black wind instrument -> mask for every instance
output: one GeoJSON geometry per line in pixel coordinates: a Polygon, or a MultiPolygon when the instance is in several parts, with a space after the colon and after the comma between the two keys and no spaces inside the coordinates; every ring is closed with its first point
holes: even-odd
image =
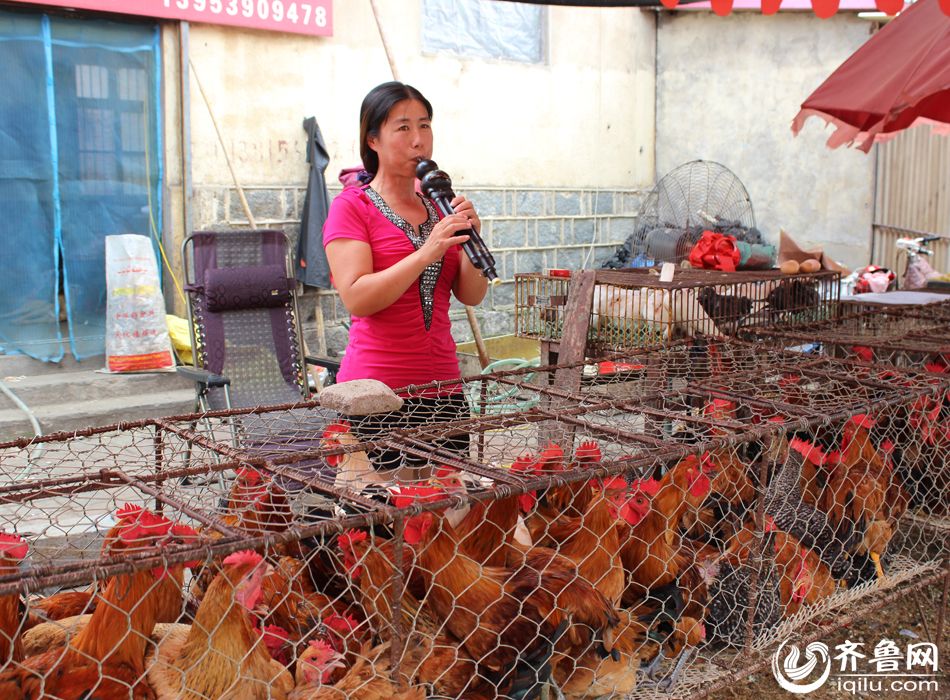
{"type": "MultiPolygon", "coordinates": [[[[449,202],[456,196],[451,187],[451,178],[443,171],[438,169],[437,164],[431,160],[423,160],[418,163],[416,170],[416,175],[420,181],[422,193],[433,201],[443,216],[456,213],[449,202]]],[[[490,281],[498,278],[495,268],[495,261],[491,253],[478,233],[473,229],[457,232],[457,235],[467,235],[470,239],[460,244],[472,264],[490,281]]]]}

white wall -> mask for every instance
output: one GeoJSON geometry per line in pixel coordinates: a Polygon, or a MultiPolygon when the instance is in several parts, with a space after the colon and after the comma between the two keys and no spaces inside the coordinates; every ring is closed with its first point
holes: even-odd
{"type": "MultiPolygon", "coordinates": [[[[459,185],[603,187],[649,186],[653,179],[654,17],[634,9],[549,8],[549,60],[543,65],[464,59],[444,54],[426,56],[421,53],[420,1],[378,0],[381,16],[401,79],[419,88],[434,103],[435,157],[459,185]]],[[[342,167],[358,164],[358,108],[367,90],[392,78],[368,0],[338,0],[334,4],[334,37],[320,38],[192,24],[190,55],[239,176],[243,184],[270,185],[302,183],[306,180],[304,117],[316,115],[333,159],[326,173],[332,179],[342,167]]],[[[229,184],[230,178],[208,112],[192,74],[192,174],[195,186],[229,184]]]]}
{"type": "Polygon", "coordinates": [[[873,156],[851,149],[830,150],[823,144],[831,132],[821,120],[811,119],[797,138],[792,136],[789,126],[801,103],[820,83],[868,38],[872,25],[852,14],[840,13],[828,20],[820,20],[811,13],[783,13],[773,16],[736,12],[727,18],[699,11],[661,14],[658,27],[657,74],[657,177],[684,162],[699,158],[721,162],[736,173],[750,193],[758,226],[766,236],[776,243],[780,226],[802,243],[823,245],[828,253],[850,267],[867,263],[872,213],[873,156]]]}

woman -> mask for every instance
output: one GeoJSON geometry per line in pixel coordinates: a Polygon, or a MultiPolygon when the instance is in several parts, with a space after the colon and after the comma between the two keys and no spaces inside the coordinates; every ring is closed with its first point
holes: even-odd
{"type": "MultiPolygon", "coordinates": [[[[416,88],[394,81],[375,87],[364,99],[360,111],[360,155],[371,181],[365,186],[347,188],[333,200],[324,229],[324,242],[334,284],[352,317],[348,347],[337,379],[341,381],[362,378],[378,379],[394,389],[409,385],[459,379],[460,373],[449,317],[450,295],[467,305],[477,305],[485,296],[488,281],[458,248],[468,237],[459,233],[472,228],[480,231],[480,222],[472,203],[461,196],[451,202],[456,213],[441,219],[434,205],[415,190],[415,172],[418,162],[432,157],[432,105],[416,88]]],[[[408,399],[399,419],[370,419],[354,427],[360,437],[370,437],[386,427],[458,419],[467,408],[459,384],[425,392],[408,399]]],[[[398,467],[399,453],[371,454],[378,469],[398,467]]],[[[443,442],[453,450],[467,451],[468,435],[443,442]]]]}

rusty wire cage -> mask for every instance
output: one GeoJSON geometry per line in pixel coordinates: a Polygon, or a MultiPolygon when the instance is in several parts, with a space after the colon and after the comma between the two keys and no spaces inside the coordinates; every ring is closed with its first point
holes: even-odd
{"type": "MultiPolygon", "coordinates": [[[[830,357],[849,359],[879,366],[927,371],[939,378],[950,380],[950,304],[942,303],[919,305],[887,305],[847,303],[837,319],[792,328],[748,329],[742,332],[749,340],[830,357]]],[[[950,536],[950,518],[943,495],[950,492],[950,469],[942,467],[950,437],[941,426],[950,409],[943,398],[919,399],[911,424],[920,438],[901,449],[902,478],[911,499],[911,509],[907,516],[936,529],[946,538],[950,536]]]]}
{"type": "Polygon", "coordinates": [[[45,681],[46,692],[85,688],[108,700],[148,684],[161,697],[220,697],[238,683],[264,697],[334,697],[457,698],[536,697],[549,685],[567,697],[700,697],[766,664],[780,641],[813,641],[859,613],[947,575],[946,552],[933,532],[905,519],[908,498],[893,461],[915,436],[913,422],[919,400],[943,400],[947,387],[939,376],[737,342],[720,341],[629,351],[598,360],[515,370],[405,390],[408,407],[441,393],[456,399],[457,414],[435,419],[405,408],[383,429],[365,432],[375,417],[341,416],[314,403],[145,421],[1,444],[0,569],[0,697],[22,697],[45,681]],[[489,381],[534,398],[528,407],[496,414],[483,409],[489,381]],[[397,456],[385,472],[375,468],[384,453],[397,456]],[[609,361],[615,372],[592,368],[609,361]]]}
{"type": "MultiPolygon", "coordinates": [[[[836,307],[840,289],[840,273],[828,271],[787,276],[776,270],[726,273],[706,270],[679,270],[672,282],[661,282],[658,270],[632,268],[621,270],[598,270],[593,291],[588,338],[588,356],[596,356],[606,351],[650,346],[698,336],[733,336],[740,328],[806,323],[828,318],[836,307]]],[[[547,341],[560,341],[564,334],[571,277],[540,273],[517,273],[515,277],[516,335],[547,341]]]]}

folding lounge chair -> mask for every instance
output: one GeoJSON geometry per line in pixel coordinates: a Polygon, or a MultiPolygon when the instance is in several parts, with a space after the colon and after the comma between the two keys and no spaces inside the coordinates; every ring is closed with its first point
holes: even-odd
{"type": "MultiPolygon", "coordinates": [[[[340,364],[328,359],[304,357],[292,267],[286,235],[276,230],[252,231],[197,231],[187,238],[182,246],[194,362],[194,367],[178,367],[179,373],[193,380],[196,386],[195,411],[200,412],[300,403],[310,398],[306,364],[325,366],[333,379],[340,364]]],[[[312,449],[330,415],[311,409],[245,415],[228,421],[234,446],[264,452],[312,449]]]]}

